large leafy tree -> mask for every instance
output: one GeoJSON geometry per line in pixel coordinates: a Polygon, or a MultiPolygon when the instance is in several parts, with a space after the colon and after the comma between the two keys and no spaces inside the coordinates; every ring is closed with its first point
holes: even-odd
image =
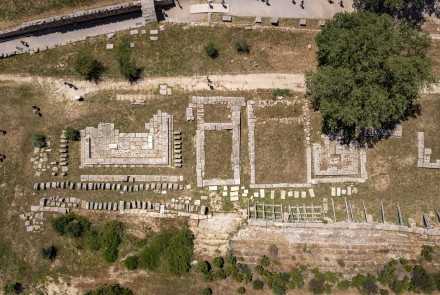
{"type": "Polygon", "coordinates": [[[439,16],[440,10],[436,5],[436,0],[354,0],[354,6],[359,10],[381,14],[387,14],[404,22],[416,26],[420,25],[424,20],[424,16],[428,14],[430,15],[434,13],[439,16]]]}
{"type": "Polygon", "coordinates": [[[319,49],[317,56],[318,60],[318,71],[306,73],[306,84],[313,101],[314,108],[320,112],[323,118],[323,132],[329,134],[342,134],[346,141],[357,140],[362,142],[372,138],[366,136],[367,131],[373,129],[390,129],[398,122],[417,112],[418,106],[415,101],[421,88],[433,82],[434,78],[431,71],[431,61],[427,56],[427,51],[430,46],[430,40],[428,36],[414,30],[408,26],[394,20],[390,16],[362,12],[358,13],[341,13],[336,15],[316,37],[316,42],[319,49]]]}

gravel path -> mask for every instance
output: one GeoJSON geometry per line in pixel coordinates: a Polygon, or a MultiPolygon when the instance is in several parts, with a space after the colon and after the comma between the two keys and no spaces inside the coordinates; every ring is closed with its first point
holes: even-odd
{"type": "MultiPolygon", "coordinates": [[[[67,80],[78,88],[78,90],[73,89],[64,84],[66,80],[50,77],[30,76],[8,75],[0,75],[0,81],[11,81],[31,83],[36,83],[51,91],[54,96],[57,100],[72,99],[76,96],[87,96],[87,94],[102,90],[142,90],[151,91],[156,90],[159,84],[166,84],[176,89],[190,92],[204,90],[209,90],[208,86],[206,76],[188,76],[146,78],[134,84],[124,82],[107,80],[98,84],[93,83],[81,80],[67,80]]],[[[304,75],[299,73],[293,74],[264,73],[266,74],[229,75],[213,75],[209,77],[215,90],[224,91],[267,89],[273,89],[277,88],[286,89],[290,89],[296,92],[305,92],[304,75]]],[[[424,90],[423,93],[440,93],[440,85],[434,85],[431,90],[424,90]]]]}

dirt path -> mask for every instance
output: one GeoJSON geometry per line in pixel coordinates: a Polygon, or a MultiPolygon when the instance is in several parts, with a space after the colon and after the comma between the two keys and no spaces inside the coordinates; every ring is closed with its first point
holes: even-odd
{"type": "MultiPolygon", "coordinates": [[[[145,78],[138,82],[133,84],[126,82],[107,80],[98,84],[93,83],[81,80],[71,80],[67,81],[78,87],[77,91],[64,84],[66,80],[50,77],[31,76],[7,75],[4,74],[0,76],[0,81],[12,81],[26,83],[35,83],[49,90],[56,100],[74,99],[77,96],[86,96],[91,93],[102,90],[130,90],[137,91],[141,90],[150,91],[154,91],[161,84],[166,84],[176,89],[189,92],[193,91],[208,90],[208,82],[206,76],[194,76],[188,77],[184,76],[168,77],[145,78]]],[[[297,92],[305,92],[305,84],[304,75],[299,73],[291,74],[267,73],[263,74],[229,75],[214,75],[209,77],[215,90],[222,91],[269,89],[281,88],[282,89],[290,89],[297,92]]],[[[424,90],[423,93],[440,93],[440,85],[435,85],[430,91],[424,90]]]]}

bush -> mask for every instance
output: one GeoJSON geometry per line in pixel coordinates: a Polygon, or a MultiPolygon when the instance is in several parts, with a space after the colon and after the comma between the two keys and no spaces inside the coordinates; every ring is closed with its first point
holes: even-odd
{"type": "Polygon", "coordinates": [[[296,287],[301,288],[304,286],[304,279],[302,274],[302,270],[297,268],[293,268],[290,274],[291,278],[291,285],[292,289],[296,287]]]}
{"type": "Polygon", "coordinates": [[[434,248],[432,246],[424,245],[422,247],[421,255],[425,260],[429,262],[433,260],[433,258],[434,248]]]}
{"type": "Polygon", "coordinates": [[[246,41],[244,40],[240,41],[238,41],[235,43],[235,47],[238,53],[245,53],[249,54],[250,52],[250,47],[246,41]]]}
{"type": "Polygon", "coordinates": [[[85,51],[78,53],[75,63],[74,67],[76,72],[84,79],[90,81],[99,82],[103,73],[105,69],[104,65],[90,54],[90,52],[85,51]]]}
{"type": "Polygon", "coordinates": [[[130,256],[126,258],[124,262],[127,269],[130,270],[134,270],[138,268],[138,257],[136,256],[130,256]]]}
{"type": "Polygon", "coordinates": [[[116,52],[117,52],[117,57],[120,71],[123,76],[130,82],[134,82],[140,78],[142,73],[142,68],[137,67],[135,63],[131,59],[131,53],[130,42],[129,37],[123,37],[118,45],[116,52]]]}
{"type": "Polygon", "coordinates": [[[428,273],[427,272],[422,266],[418,265],[416,265],[413,270],[412,275],[410,286],[410,290],[411,290],[415,292],[419,292],[430,293],[434,291],[436,287],[436,284],[434,280],[434,277],[428,273]]]}
{"type": "Polygon", "coordinates": [[[101,233],[95,230],[90,230],[85,237],[84,241],[86,248],[92,251],[98,251],[101,247],[101,233]]]}
{"type": "Polygon", "coordinates": [[[253,283],[253,289],[256,290],[262,290],[264,286],[264,282],[260,280],[254,280],[253,283]]]}
{"type": "Polygon", "coordinates": [[[66,133],[65,134],[67,139],[69,140],[76,141],[80,140],[80,131],[72,128],[71,127],[67,127],[66,129],[66,133]]]}
{"type": "Polygon", "coordinates": [[[52,220],[52,227],[59,235],[77,238],[81,237],[84,233],[90,229],[90,222],[85,218],[71,213],[69,214],[60,216],[52,220]]]}
{"type": "Polygon", "coordinates": [[[213,265],[218,268],[223,268],[224,264],[224,261],[222,257],[215,257],[213,261],[213,265]]]}
{"type": "Polygon", "coordinates": [[[244,287],[240,287],[237,289],[237,293],[240,294],[245,294],[246,293],[246,289],[244,287]]]}
{"type": "Polygon", "coordinates": [[[131,289],[122,287],[118,284],[115,285],[107,286],[94,290],[85,293],[85,295],[134,295],[134,293],[131,289]]]}
{"type": "Polygon", "coordinates": [[[348,290],[351,284],[352,283],[348,280],[344,280],[340,281],[337,285],[338,289],[342,291],[344,291],[348,290]]]}
{"type": "Polygon", "coordinates": [[[19,294],[23,292],[24,290],[24,288],[22,284],[18,282],[14,283],[5,284],[4,289],[4,294],[19,294]]]}
{"type": "Polygon", "coordinates": [[[118,248],[121,242],[121,235],[123,230],[122,223],[116,221],[112,221],[105,224],[101,238],[100,245],[104,247],[103,256],[104,260],[108,262],[113,262],[117,260],[118,254],[118,248]]]}
{"type": "Polygon", "coordinates": [[[259,263],[259,265],[263,266],[261,267],[266,267],[270,265],[271,261],[269,260],[271,259],[264,255],[260,258],[259,263]]]}
{"type": "Polygon", "coordinates": [[[210,265],[207,261],[201,260],[200,262],[199,260],[195,268],[195,271],[199,273],[205,274],[209,273],[210,269],[211,269],[210,265]]]}
{"type": "Polygon", "coordinates": [[[315,279],[317,278],[312,278],[309,282],[309,291],[314,294],[323,294],[324,292],[324,282],[321,280],[315,279]]]}
{"type": "Polygon", "coordinates": [[[245,284],[252,282],[253,277],[252,273],[247,273],[246,275],[245,273],[244,279],[244,283],[247,283],[245,284]]]}
{"type": "Polygon", "coordinates": [[[211,288],[208,287],[202,290],[202,295],[211,295],[213,293],[211,288]]]}
{"type": "Polygon", "coordinates": [[[212,273],[206,273],[208,274],[204,274],[203,278],[205,282],[210,282],[214,281],[214,277],[212,273]]]}
{"type": "Polygon", "coordinates": [[[385,289],[380,289],[380,293],[378,294],[383,295],[389,295],[389,291],[385,289]]]}
{"type": "Polygon", "coordinates": [[[189,271],[191,259],[193,254],[193,241],[194,237],[189,229],[183,229],[171,228],[162,231],[151,238],[146,248],[141,253],[139,256],[139,267],[155,271],[160,270],[166,273],[179,276],[189,271]]]}
{"type": "Polygon", "coordinates": [[[44,259],[50,260],[54,261],[57,255],[57,249],[55,246],[51,245],[52,246],[44,247],[40,248],[39,253],[40,257],[44,259]]]}
{"type": "Polygon", "coordinates": [[[239,274],[236,274],[234,277],[235,281],[238,283],[244,282],[243,281],[243,275],[239,274]]]}
{"type": "Polygon", "coordinates": [[[282,89],[276,88],[278,89],[273,90],[272,95],[272,97],[274,100],[278,98],[276,97],[283,96],[281,97],[290,96],[288,97],[292,96],[292,94],[289,89],[282,89]]]}
{"type": "Polygon", "coordinates": [[[32,142],[35,147],[42,148],[46,146],[46,138],[43,134],[39,133],[35,133],[33,134],[32,135],[32,142]]]}
{"type": "Polygon", "coordinates": [[[230,265],[235,265],[237,260],[236,261],[236,257],[229,253],[226,257],[226,263],[230,265]]]}
{"type": "Polygon", "coordinates": [[[207,56],[213,59],[217,58],[219,56],[219,52],[217,48],[216,48],[214,43],[213,42],[209,42],[204,48],[205,48],[205,53],[206,51],[207,56]]]}

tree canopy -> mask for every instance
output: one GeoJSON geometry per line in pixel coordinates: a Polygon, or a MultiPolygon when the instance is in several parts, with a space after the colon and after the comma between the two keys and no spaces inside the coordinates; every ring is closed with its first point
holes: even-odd
{"type": "Polygon", "coordinates": [[[436,0],[354,0],[354,5],[358,10],[380,14],[387,14],[393,17],[411,25],[416,26],[420,25],[424,20],[424,15],[428,14],[430,15],[434,13],[439,16],[440,10],[436,6],[436,0]]]}
{"type": "Polygon", "coordinates": [[[398,122],[418,113],[419,109],[415,101],[421,88],[435,81],[434,77],[431,71],[431,60],[427,56],[427,52],[430,46],[430,38],[425,34],[418,32],[386,15],[379,15],[363,12],[358,13],[338,13],[315,38],[319,50],[317,54],[318,64],[318,71],[306,73],[306,84],[315,109],[321,113],[323,120],[323,132],[329,134],[341,134],[346,141],[357,140],[364,142],[381,136],[381,131],[368,134],[372,129],[379,130],[386,130],[394,127],[398,122]]]}

